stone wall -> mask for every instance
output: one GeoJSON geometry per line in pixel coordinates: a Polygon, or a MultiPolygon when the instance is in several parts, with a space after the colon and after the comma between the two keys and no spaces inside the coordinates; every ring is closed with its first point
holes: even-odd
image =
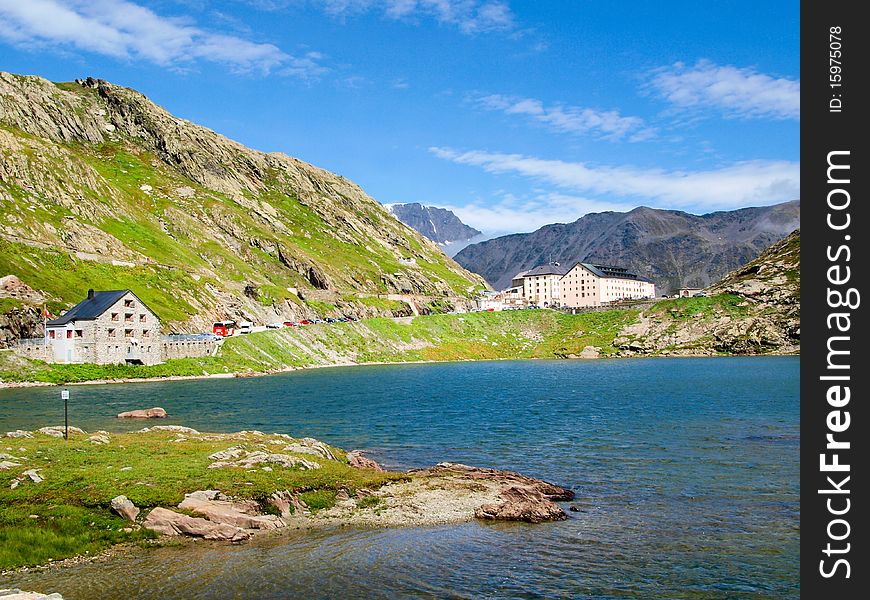
{"type": "Polygon", "coordinates": [[[176,336],[165,336],[161,342],[163,360],[183,358],[202,357],[211,356],[215,351],[220,341],[212,339],[206,340],[196,340],[174,339],[176,336]]]}

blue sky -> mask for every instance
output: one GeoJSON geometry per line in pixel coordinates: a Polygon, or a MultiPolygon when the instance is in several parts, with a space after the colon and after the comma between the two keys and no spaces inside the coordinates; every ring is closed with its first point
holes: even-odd
{"type": "Polygon", "coordinates": [[[799,2],[718,1],[712,2],[453,0],[0,0],[0,69],[60,81],[93,76],[137,89],[170,111],[262,151],[281,151],[352,179],[382,203],[415,202],[451,208],[466,222],[488,233],[530,231],[546,223],[573,221],[588,212],[631,209],[641,205],[699,213],[775,203],[799,198],[799,2]]]}

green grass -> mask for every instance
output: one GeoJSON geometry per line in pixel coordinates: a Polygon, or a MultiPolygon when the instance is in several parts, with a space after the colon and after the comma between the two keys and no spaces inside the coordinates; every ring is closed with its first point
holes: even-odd
{"type": "Polygon", "coordinates": [[[544,358],[563,358],[579,355],[585,346],[598,346],[604,355],[616,353],[613,342],[620,329],[635,319],[637,310],[617,310],[570,315],[548,310],[525,310],[488,313],[439,314],[416,317],[409,323],[387,318],[375,318],[353,323],[323,324],[254,333],[226,340],[218,356],[171,360],[156,366],[101,365],[58,365],[26,360],[6,352],[0,352],[0,379],[7,381],[38,381],[52,383],[65,383],[95,380],[199,375],[225,373],[256,373],[349,362],[356,363],[544,358]]]}
{"type": "MultiPolygon", "coordinates": [[[[302,455],[298,456],[321,463],[322,468],[309,470],[272,465],[272,471],[225,468],[210,469],[208,455],[235,445],[257,450],[259,444],[279,438],[246,435],[247,441],[204,439],[189,435],[187,441],[176,441],[176,434],[168,432],[110,434],[110,445],[94,445],[86,441],[86,435],[72,433],[69,441],[36,433],[34,438],[15,439],[8,452],[22,465],[3,472],[4,480],[11,480],[27,469],[37,469],[43,481],[36,484],[26,478],[13,490],[5,483],[0,489],[0,570],[40,564],[87,552],[93,554],[119,542],[133,542],[155,536],[144,530],[123,531],[130,524],[111,513],[109,506],[112,497],[123,494],[145,513],[154,506],[175,507],[187,493],[202,489],[217,489],[233,497],[251,499],[262,503],[275,491],[302,492],[301,497],[314,511],[333,506],[337,489],[377,488],[389,481],[408,478],[403,474],[355,469],[346,464],[344,453],[336,449],[337,461],[302,455]]],[[[280,452],[281,445],[269,445],[273,452],[280,452]]]]}

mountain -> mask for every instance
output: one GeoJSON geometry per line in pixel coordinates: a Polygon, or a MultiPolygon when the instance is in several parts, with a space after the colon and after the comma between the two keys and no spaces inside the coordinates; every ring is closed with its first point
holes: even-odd
{"type": "Polygon", "coordinates": [[[707,296],[664,300],[643,311],[634,323],[624,328],[613,342],[623,356],[643,355],[752,354],[792,354],[800,352],[800,233],[798,229],[763,252],[758,258],[731,272],[706,290],[707,296]]]}
{"type": "Polygon", "coordinates": [[[425,206],[417,203],[387,205],[388,210],[403,223],[411,227],[427,238],[439,244],[447,244],[469,240],[481,234],[481,232],[465,224],[451,210],[430,206],[425,206]]]}
{"type": "Polygon", "coordinates": [[[566,266],[578,261],[624,266],[652,279],[661,293],[671,293],[682,287],[705,287],[730,271],[757,257],[761,251],[800,226],[800,200],[769,206],[717,212],[699,216],[679,211],[640,207],[626,213],[614,212],[590,213],[572,223],[547,225],[531,233],[503,236],[467,246],[453,258],[464,267],[480,274],[496,289],[506,289],[517,272],[556,260],[566,266]]]}
{"type": "MultiPolygon", "coordinates": [[[[414,295],[421,311],[442,309],[462,301],[486,283],[451,260],[433,243],[400,222],[352,181],[286,155],[255,151],[194,123],[175,117],[137,91],[92,78],[57,84],[39,77],[0,73],[0,277],[11,275],[42,296],[55,315],[81,299],[89,289],[130,288],[162,318],[166,329],[185,331],[201,329],[215,319],[234,318],[263,322],[337,312],[365,315],[402,313],[402,296],[414,295]]],[[[0,294],[0,313],[27,302],[0,294]]]]}

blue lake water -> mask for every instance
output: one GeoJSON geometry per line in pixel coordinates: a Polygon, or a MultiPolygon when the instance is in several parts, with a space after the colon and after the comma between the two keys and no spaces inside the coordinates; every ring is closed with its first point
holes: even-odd
{"type": "MultiPolygon", "coordinates": [[[[160,424],[182,424],[206,431],[258,430],[316,437],[344,449],[364,448],[384,466],[409,469],[445,460],[518,471],[575,489],[578,512],[570,512],[568,521],[542,525],[474,523],[424,528],[378,529],[345,528],[313,532],[291,532],[238,546],[203,543],[192,548],[144,550],[110,561],[36,575],[21,575],[0,584],[59,591],[67,598],[362,598],[374,597],[659,598],[797,598],[799,594],[799,357],[755,357],[556,361],[512,361],[319,369],[258,378],[70,387],[70,423],[86,430],[128,430],[146,425],[113,418],[124,410],[162,405],[172,416],[160,424]]],[[[0,430],[31,429],[64,421],[58,387],[0,390],[0,430]]]]}

